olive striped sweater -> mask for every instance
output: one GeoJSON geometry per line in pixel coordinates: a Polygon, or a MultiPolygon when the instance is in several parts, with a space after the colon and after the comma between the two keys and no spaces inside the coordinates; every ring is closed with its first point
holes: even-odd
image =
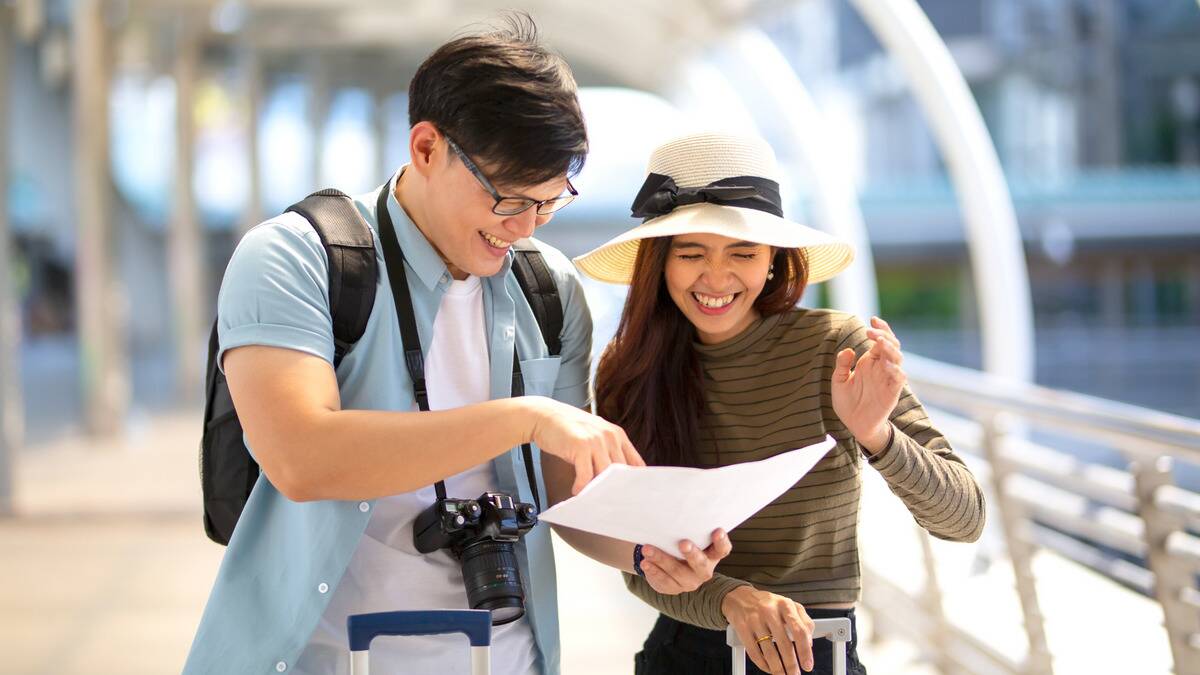
{"type": "MultiPolygon", "coordinates": [[[[838,443],[800,482],[730,533],[734,551],[717,566],[714,578],[695,591],[673,596],[659,595],[642,578],[626,574],[626,584],[634,594],[664,614],[683,622],[719,630],[728,624],[719,608],[726,593],[745,584],[788,597],[804,605],[857,602],[861,587],[857,534],[861,489],[861,469],[865,453],[833,412],[830,385],[837,352],[849,346],[861,355],[870,345],[863,322],[853,315],[835,311],[799,309],[761,319],[733,339],[714,345],[695,345],[703,373],[705,407],[699,422],[698,451],[702,465],[717,466],[764,459],[832,436],[838,443]]],[[[958,541],[975,541],[983,528],[985,509],[983,494],[973,476],[930,422],[920,403],[906,385],[890,418],[895,432],[891,445],[868,460],[921,525],[936,537],[958,541]]]]}

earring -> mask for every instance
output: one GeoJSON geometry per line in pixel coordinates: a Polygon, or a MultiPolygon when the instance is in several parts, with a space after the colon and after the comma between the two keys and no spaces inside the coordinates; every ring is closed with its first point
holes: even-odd
{"type": "Polygon", "coordinates": [[[772,263],[771,262],[768,273],[766,277],[768,281],[773,280],[774,276],[774,264],[772,263]]]}

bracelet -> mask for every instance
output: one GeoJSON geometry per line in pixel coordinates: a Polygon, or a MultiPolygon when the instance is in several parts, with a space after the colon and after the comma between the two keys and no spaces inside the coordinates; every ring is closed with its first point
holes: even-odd
{"type": "Polygon", "coordinates": [[[643,551],[643,544],[638,544],[634,546],[633,553],[633,569],[636,574],[641,577],[645,578],[645,573],[642,568],[641,564],[644,558],[643,551]]]}

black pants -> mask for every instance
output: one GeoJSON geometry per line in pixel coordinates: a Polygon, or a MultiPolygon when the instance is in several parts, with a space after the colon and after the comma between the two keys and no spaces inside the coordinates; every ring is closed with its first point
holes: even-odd
{"type": "MultiPolygon", "coordinates": [[[[725,631],[704,629],[679,622],[661,614],[640,652],[635,655],[635,675],[730,675],[732,671],[731,649],[727,646],[725,631]]],[[[851,639],[847,646],[847,675],[866,675],[867,671],[859,661],[856,651],[857,635],[854,609],[807,609],[809,616],[814,619],[848,617],[851,621],[851,639]]],[[[832,643],[824,638],[813,640],[814,668],[811,675],[832,675],[832,643]]],[[[748,658],[746,672],[750,675],[763,674],[748,658]]]]}

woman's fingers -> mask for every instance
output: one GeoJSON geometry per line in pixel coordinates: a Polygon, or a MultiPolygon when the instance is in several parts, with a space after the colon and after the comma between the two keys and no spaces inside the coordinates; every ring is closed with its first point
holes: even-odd
{"type": "Polygon", "coordinates": [[[749,622],[753,634],[749,642],[744,641],[747,653],[755,664],[761,670],[772,673],[783,673],[782,666],[778,652],[772,640],[759,640],[763,637],[774,637],[770,630],[759,617],[753,616],[749,622]]]}
{"type": "Polygon", "coordinates": [[[734,629],[745,649],[747,655],[755,665],[761,670],[769,672],[769,668],[764,659],[759,645],[756,641],[757,637],[754,633],[748,622],[744,620],[730,621],[734,629]]]}
{"type": "Polygon", "coordinates": [[[898,338],[888,322],[877,316],[872,318],[872,322],[871,323],[874,328],[882,333],[895,344],[897,348],[900,348],[900,342],[898,338]]]}
{"type": "Polygon", "coordinates": [[[787,609],[785,620],[791,633],[793,644],[801,666],[806,671],[812,671],[814,664],[812,649],[812,635],[815,625],[800,605],[793,602],[787,609]]]}
{"type": "MultiPolygon", "coordinates": [[[[664,553],[657,549],[651,549],[647,554],[647,549],[643,546],[643,556],[649,558],[672,579],[681,592],[695,590],[703,580],[695,571],[690,559],[686,562],[680,561],[671,556],[664,553]]],[[[696,550],[695,546],[691,545],[691,555],[699,555],[702,559],[704,556],[696,550]]],[[[683,550],[682,544],[679,549],[683,550]]]]}
{"type": "Polygon", "coordinates": [[[777,613],[773,613],[767,617],[767,623],[773,637],[777,654],[780,659],[785,675],[800,675],[800,667],[793,644],[789,639],[784,618],[777,613]]]}
{"type": "Polygon", "coordinates": [[[676,595],[682,592],[682,590],[674,578],[653,562],[643,561],[641,566],[647,580],[655,591],[668,595],[676,595]]]}
{"type": "Polygon", "coordinates": [[[881,342],[885,342],[899,349],[901,346],[899,340],[891,333],[887,331],[876,329],[868,329],[867,334],[868,338],[875,343],[881,342]]]}
{"type": "Polygon", "coordinates": [[[679,548],[693,576],[692,580],[697,587],[702,583],[710,578],[713,564],[706,552],[689,541],[684,541],[679,543],[679,548]]]}
{"type": "Polygon", "coordinates": [[[732,544],[728,535],[723,530],[719,529],[713,532],[711,545],[705,549],[705,554],[714,564],[729,555],[732,550],[732,544]]]}
{"type": "Polygon", "coordinates": [[[883,340],[876,343],[879,347],[879,354],[885,359],[899,365],[903,360],[903,355],[900,349],[896,345],[887,340],[883,340]]]}
{"type": "Polygon", "coordinates": [[[833,381],[839,383],[846,382],[849,378],[851,374],[851,369],[855,362],[855,353],[853,349],[847,348],[839,352],[836,358],[835,369],[833,375],[833,381]]]}

